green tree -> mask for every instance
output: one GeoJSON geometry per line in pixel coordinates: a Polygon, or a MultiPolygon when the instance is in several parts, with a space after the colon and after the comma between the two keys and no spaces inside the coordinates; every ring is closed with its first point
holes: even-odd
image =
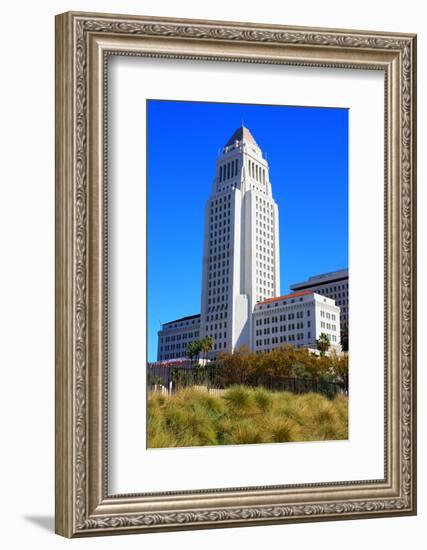
{"type": "Polygon", "coordinates": [[[187,347],[187,354],[189,358],[192,363],[195,358],[198,360],[201,352],[202,352],[202,343],[199,339],[194,341],[190,342],[187,347]]]}
{"type": "Polygon", "coordinates": [[[206,336],[201,342],[201,349],[203,352],[205,360],[206,359],[207,359],[209,351],[213,349],[214,342],[212,337],[210,336],[206,336]]]}
{"type": "Polygon", "coordinates": [[[317,341],[317,348],[320,352],[321,357],[325,356],[325,355],[328,350],[330,346],[330,340],[328,335],[324,333],[321,333],[317,341]]]}
{"type": "Polygon", "coordinates": [[[195,347],[196,353],[197,363],[198,361],[203,348],[202,343],[202,341],[198,340],[197,340],[193,343],[195,343],[195,347]]]}
{"type": "Polygon", "coordinates": [[[187,347],[187,355],[190,360],[190,363],[193,364],[194,359],[197,355],[198,353],[197,348],[196,341],[193,341],[189,343],[187,347]]]}

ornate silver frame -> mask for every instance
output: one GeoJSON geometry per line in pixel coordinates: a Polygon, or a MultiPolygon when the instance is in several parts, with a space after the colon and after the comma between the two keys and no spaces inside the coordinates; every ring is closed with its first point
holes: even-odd
{"type": "Polygon", "coordinates": [[[408,515],[416,514],[416,259],[415,131],[416,109],[416,36],[409,34],[303,28],[229,22],[186,20],[84,13],[66,13],[56,17],[56,513],[56,532],[66,537],[327,520],[408,515]],[[106,258],[105,243],[106,61],[107,55],[131,55],[256,63],[292,64],[323,67],[368,68],[385,72],[386,252],[386,418],[385,479],[360,482],[334,483],[151,494],[108,495],[106,472],[106,402],[105,295],[104,274],[106,258]]]}

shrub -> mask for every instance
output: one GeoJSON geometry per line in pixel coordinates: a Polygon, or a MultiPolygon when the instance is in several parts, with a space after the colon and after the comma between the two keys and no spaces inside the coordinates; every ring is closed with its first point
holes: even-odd
{"type": "Polygon", "coordinates": [[[276,417],[271,419],[270,426],[269,424],[268,430],[271,435],[271,442],[287,442],[298,441],[300,437],[300,428],[298,424],[292,419],[287,417],[276,417]]]}
{"type": "Polygon", "coordinates": [[[242,386],[234,386],[225,391],[224,398],[227,403],[229,407],[233,408],[235,412],[245,413],[250,408],[251,402],[251,394],[250,390],[242,386]]]}
{"type": "Polygon", "coordinates": [[[271,392],[268,392],[261,388],[259,388],[253,391],[253,398],[256,405],[263,412],[267,411],[271,408],[273,401],[271,392]]]}
{"type": "Polygon", "coordinates": [[[265,442],[265,435],[258,425],[251,419],[245,419],[230,424],[230,429],[224,434],[224,444],[253,444],[265,442]]]}
{"type": "Polygon", "coordinates": [[[205,391],[192,388],[181,390],[171,396],[152,394],[148,401],[148,446],[152,448],[159,447],[175,447],[304,441],[315,441],[331,439],[346,439],[348,435],[348,399],[344,396],[338,396],[332,401],[319,394],[296,395],[288,392],[269,392],[261,388],[251,389],[240,386],[233,386],[221,395],[212,395],[205,391]]]}
{"type": "Polygon", "coordinates": [[[348,377],[348,356],[333,354],[329,356],[318,356],[303,348],[299,349],[288,344],[269,352],[258,354],[253,353],[243,348],[232,353],[221,353],[215,366],[215,379],[218,386],[223,387],[232,384],[245,384],[254,386],[259,385],[260,380],[276,379],[279,377],[326,378],[330,381],[337,382],[342,382],[348,377]]]}

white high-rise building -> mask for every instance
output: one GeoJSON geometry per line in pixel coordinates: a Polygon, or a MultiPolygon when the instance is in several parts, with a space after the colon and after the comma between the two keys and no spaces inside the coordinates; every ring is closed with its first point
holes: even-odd
{"type": "Polygon", "coordinates": [[[216,163],[216,171],[211,194],[206,204],[205,213],[200,337],[211,336],[214,342],[213,354],[219,351],[231,351],[244,346],[250,347],[253,339],[251,317],[256,302],[280,295],[278,207],[273,198],[268,166],[257,143],[248,129],[241,125],[234,133],[225,145],[216,163]]]}

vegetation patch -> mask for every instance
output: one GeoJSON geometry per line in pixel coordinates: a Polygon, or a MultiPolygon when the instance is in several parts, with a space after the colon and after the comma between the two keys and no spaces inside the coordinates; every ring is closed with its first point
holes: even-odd
{"type": "Polygon", "coordinates": [[[316,393],[297,395],[287,392],[270,392],[262,388],[252,388],[236,385],[229,388],[221,395],[212,395],[205,391],[193,388],[183,389],[169,396],[150,394],[148,404],[148,444],[149,448],[265,443],[277,443],[303,441],[344,440],[348,438],[348,399],[343,394],[331,399],[316,393]]]}

